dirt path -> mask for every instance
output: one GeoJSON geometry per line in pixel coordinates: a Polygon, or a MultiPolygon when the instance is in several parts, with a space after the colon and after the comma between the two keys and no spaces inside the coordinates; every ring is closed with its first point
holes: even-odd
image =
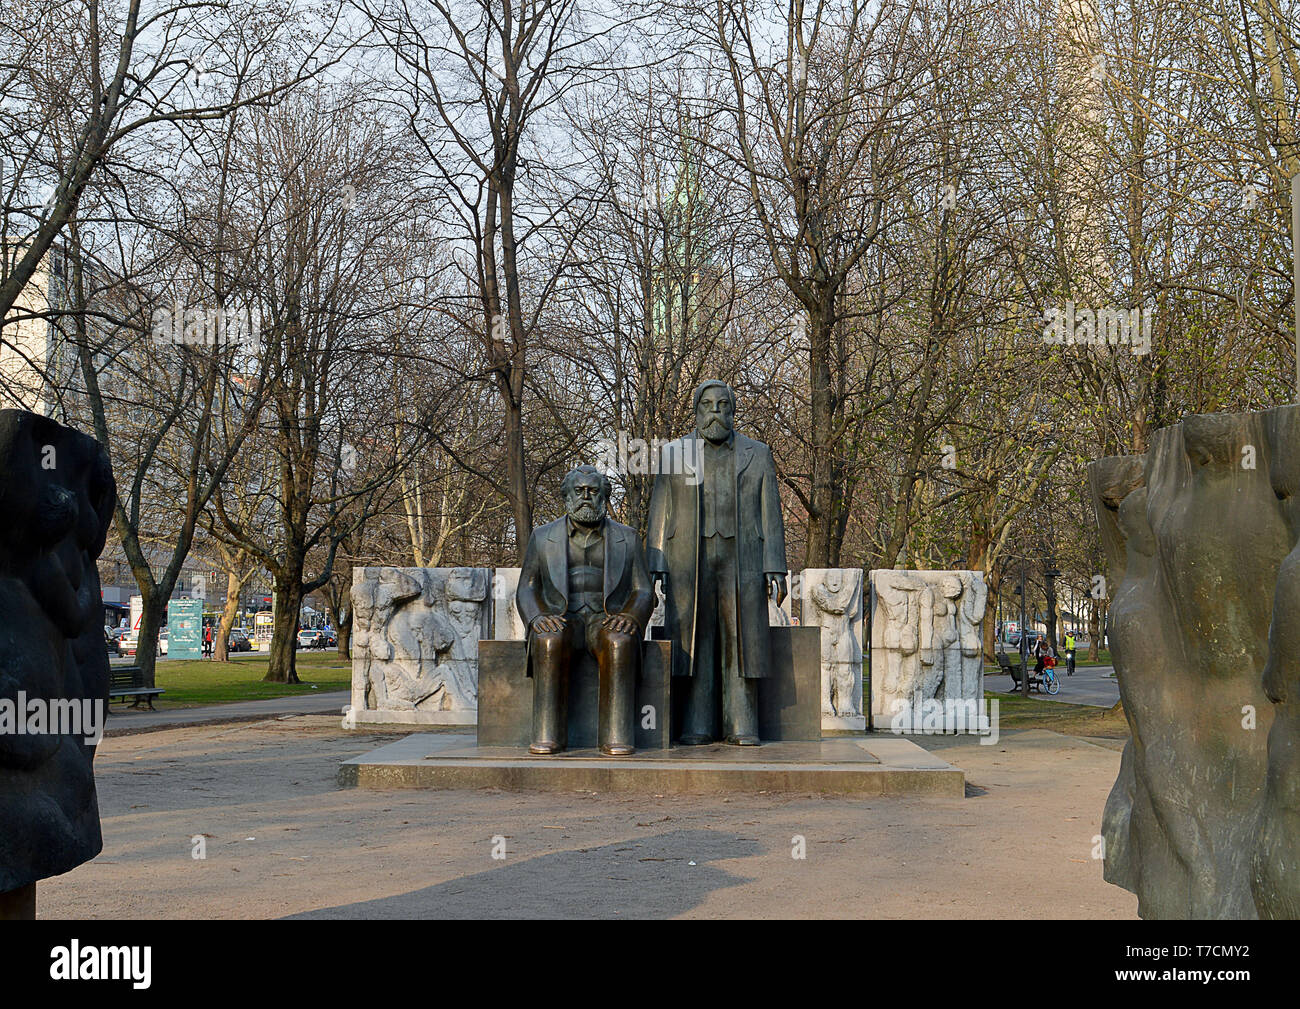
{"type": "Polygon", "coordinates": [[[173,729],[104,740],[97,760],[106,849],[96,861],[40,886],[39,914],[51,918],[477,917],[536,916],[1133,918],[1136,898],[1104,882],[1092,849],[1106,795],[1119,764],[1117,747],[1039,730],[1005,733],[997,746],[934,740],[945,759],[967,770],[967,799],[846,799],[797,794],[687,796],[340,790],[334,782],[337,763],[396,737],[344,732],[335,717],[305,716],[278,721],[173,729]],[[805,839],[806,859],[792,858],[795,834],[805,839]],[[196,836],[206,845],[206,859],[192,858],[196,836]]]}

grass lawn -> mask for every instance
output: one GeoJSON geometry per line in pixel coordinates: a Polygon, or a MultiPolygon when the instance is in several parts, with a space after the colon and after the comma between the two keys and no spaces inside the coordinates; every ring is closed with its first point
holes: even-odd
{"type": "Polygon", "coordinates": [[[157,663],[155,683],[167,692],[155,700],[155,707],[176,709],[204,705],[273,698],[323,691],[348,690],[351,684],[351,663],[332,650],[322,652],[298,652],[295,666],[301,684],[262,683],[268,667],[268,658],[261,656],[224,663],[207,660],[161,660],[157,663]]]}
{"type": "Polygon", "coordinates": [[[1069,735],[1122,739],[1128,737],[1129,729],[1120,703],[1109,709],[1073,704],[1017,695],[985,693],[986,701],[999,701],[999,724],[1001,729],[1045,729],[1069,735]]]}

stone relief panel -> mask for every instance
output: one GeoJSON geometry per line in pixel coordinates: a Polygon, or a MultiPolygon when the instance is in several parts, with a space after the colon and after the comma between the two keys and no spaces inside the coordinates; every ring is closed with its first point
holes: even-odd
{"type": "Polygon", "coordinates": [[[821,673],[822,679],[821,708],[824,722],[835,719],[863,719],[862,702],[863,629],[864,619],[863,596],[863,572],[859,569],[814,569],[804,569],[801,576],[803,625],[821,627],[821,673]]]}
{"type": "Polygon", "coordinates": [[[413,568],[373,567],[354,570],[353,714],[369,711],[436,713],[441,712],[475,712],[477,704],[478,641],[490,634],[492,612],[489,568],[413,568]]]}
{"type": "Polygon", "coordinates": [[[871,710],[875,727],[886,727],[901,710],[919,716],[926,701],[983,702],[982,631],[988,592],[981,572],[944,571],[874,570],[870,573],[872,593],[871,630],[871,710]]]}

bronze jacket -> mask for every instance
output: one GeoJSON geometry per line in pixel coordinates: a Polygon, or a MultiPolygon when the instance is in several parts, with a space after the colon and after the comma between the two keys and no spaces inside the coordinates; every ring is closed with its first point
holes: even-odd
{"type": "MultiPolygon", "coordinates": [[[[527,545],[515,599],[517,609],[527,629],[531,652],[531,623],[542,614],[563,616],[567,610],[568,562],[566,518],[562,517],[534,530],[527,545]]],[[[655,595],[647,570],[642,546],[634,530],[607,518],[604,522],[604,606],[607,614],[621,613],[633,617],[643,634],[655,604],[655,595]]],[[[532,675],[530,661],[528,675],[532,675]]]]}
{"type": "MultiPolygon", "coordinates": [[[[698,434],[694,432],[663,447],[650,502],[647,538],[647,561],[650,571],[668,573],[665,627],[673,646],[673,675],[694,674],[702,475],[692,469],[701,459],[698,434]]],[[[783,522],[774,461],[767,445],[734,432],[738,623],[737,633],[742,676],[761,679],[769,674],[768,595],[765,574],[787,575],[783,522]]]]}

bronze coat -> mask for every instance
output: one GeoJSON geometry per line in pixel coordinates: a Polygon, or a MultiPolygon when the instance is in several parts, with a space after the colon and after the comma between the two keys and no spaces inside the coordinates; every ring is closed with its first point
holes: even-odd
{"type": "MultiPolygon", "coordinates": [[[[527,675],[532,676],[531,659],[532,621],[541,614],[563,616],[568,609],[568,553],[566,516],[534,529],[527,545],[515,599],[516,607],[527,629],[528,655],[527,675]]],[[[634,618],[643,635],[655,603],[655,595],[647,570],[643,550],[635,531],[606,517],[603,530],[605,548],[603,597],[605,612],[610,614],[620,613],[634,618]]]]}
{"type": "MultiPolygon", "coordinates": [[[[697,431],[663,446],[650,502],[646,550],[649,570],[668,572],[665,627],[673,646],[674,676],[694,675],[701,503],[699,474],[687,471],[702,460],[697,431]]],[[[744,678],[762,678],[769,675],[768,596],[765,574],[787,574],[783,523],[774,460],[767,445],[734,432],[736,483],[736,528],[739,661],[744,678]]]]}

